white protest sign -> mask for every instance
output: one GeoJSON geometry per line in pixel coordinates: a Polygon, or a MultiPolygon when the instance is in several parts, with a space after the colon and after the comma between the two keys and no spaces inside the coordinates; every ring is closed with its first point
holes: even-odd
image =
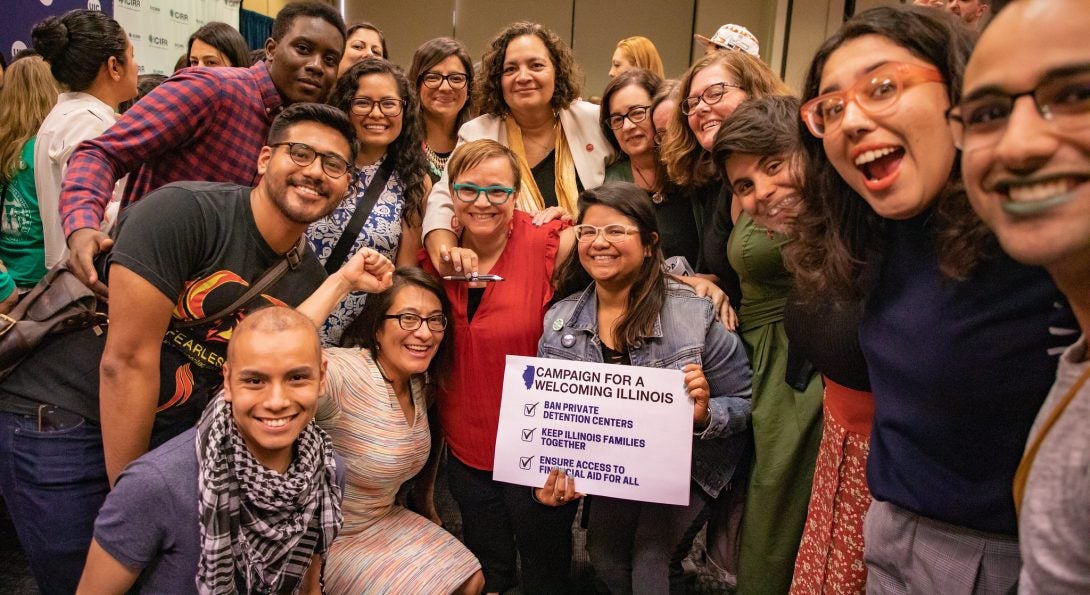
{"type": "Polygon", "coordinates": [[[574,477],[577,492],[650,502],[684,505],[689,503],[693,405],[685,390],[682,371],[518,356],[507,356],[493,475],[494,480],[540,487],[553,467],[565,469],[574,477]]]}

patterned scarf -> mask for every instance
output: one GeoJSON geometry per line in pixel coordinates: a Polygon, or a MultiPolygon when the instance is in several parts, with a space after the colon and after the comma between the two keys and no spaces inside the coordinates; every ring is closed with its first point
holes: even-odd
{"type": "Polygon", "coordinates": [[[230,404],[218,397],[205,410],[198,427],[196,445],[200,470],[198,482],[200,494],[199,510],[202,549],[196,579],[198,592],[204,595],[236,594],[236,573],[243,578],[246,592],[296,593],[315,553],[325,553],[342,525],[341,494],[336,479],[336,466],[329,437],[312,422],[297,439],[294,459],[286,473],[281,475],[262,466],[251,455],[235,425],[230,404]]]}
{"type": "MultiPolygon", "coordinates": [[[[574,218],[577,214],[578,188],[573,157],[560,122],[559,117],[556,122],[556,138],[554,150],[555,168],[555,192],[559,206],[574,218]]],[[[535,212],[545,208],[544,200],[533,176],[532,169],[528,164],[525,148],[520,127],[511,116],[506,116],[505,124],[509,148],[517,155],[522,183],[516,208],[528,212],[535,212]]]]}

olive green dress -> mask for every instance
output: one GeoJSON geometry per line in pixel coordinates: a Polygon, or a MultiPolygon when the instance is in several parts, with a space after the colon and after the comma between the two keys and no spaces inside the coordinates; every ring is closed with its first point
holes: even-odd
{"type": "Polygon", "coordinates": [[[783,594],[789,592],[795,560],[805,522],[822,425],[822,387],[819,375],[813,374],[804,392],[794,390],[785,379],[788,356],[788,342],[783,323],[784,306],[792,285],[792,277],[784,267],[780,250],[787,238],[761,228],[746,214],[742,212],[728,240],[727,253],[730,263],[740,276],[743,296],[739,312],[740,332],[753,366],[752,424],[755,448],[741,530],[737,593],[783,594]]]}

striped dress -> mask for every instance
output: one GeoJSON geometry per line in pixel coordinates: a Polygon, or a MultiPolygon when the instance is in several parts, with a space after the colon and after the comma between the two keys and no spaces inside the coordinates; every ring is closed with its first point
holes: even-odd
{"type": "Polygon", "coordinates": [[[430,439],[423,386],[417,378],[411,385],[416,417],[410,427],[394,393],[367,352],[356,349],[330,348],[323,350],[328,361],[327,394],[319,402],[317,421],[332,437],[336,451],[346,460],[346,487],[342,506],[344,526],[329,552],[324,572],[325,593],[451,593],[481,567],[477,560],[454,536],[430,521],[394,503],[399,487],[422,469],[429,455],[430,439]]]}

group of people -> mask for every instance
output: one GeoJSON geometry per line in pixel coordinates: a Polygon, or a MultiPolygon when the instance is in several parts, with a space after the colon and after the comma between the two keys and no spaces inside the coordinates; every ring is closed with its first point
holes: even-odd
{"type": "Polygon", "coordinates": [[[760,57],[758,40],[742,26],[726,25],[702,41],[708,52],[670,81],[650,39],[630,36],[617,44],[600,104],[590,103],[573,51],[556,33],[534,22],[514,22],[495,35],[477,65],[459,40],[441,37],[421,44],[406,72],[390,58],[382,31],[368,23],[347,27],[337,11],[318,1],[287,4],[255,61],[233,28],[209,23],[193,34],[181,70],[141,91],[132,46],[121,26],[101,12],[79,9],[36,24],[32,51],[7,66],[0,92],[0,184],[3,188],[1,310],[16,304],[52,268],[64,268],[96,292],[109,322],[48,336],[0,382],[0,491],[42,593],[200,592],[564,593],[572,590],[573,523],[582,523],[597,586],[611,593],[684,593],[683,565],[697,533],[706,528],[707,561],[741,593],[1082,593],[1090,590],[1090,510],[1086,507],[1090,398],[1086,333],[1090,326],[1090,48],[1083,38],[1090,16],[1079,0],[953,1],[871,9],[849,19],[815,52],[799,98],[760,57]],[[583,494],[570,470],[555,468],[533,488],[493,480],[505,360],[508,354],[681,370],[692,410],[690,484],[688,504],[676,506],[583,494]],[[434,487],[441,471],[462,516],[459,537],[447,532],[436,509],[434,487]]]}

